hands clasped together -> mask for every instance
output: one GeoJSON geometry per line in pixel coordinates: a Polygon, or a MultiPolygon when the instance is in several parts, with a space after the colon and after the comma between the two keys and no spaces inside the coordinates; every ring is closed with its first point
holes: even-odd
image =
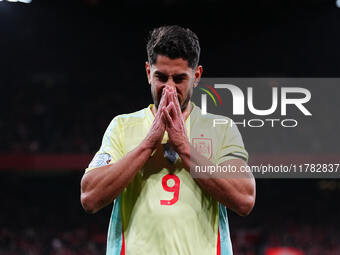
{"type": "Polygon", "coordinates": [[[187,136],[186,128],[185,123],[179,102],[177,97],[177,93],[175,88],[171,87],[165,87],[163,90],[161,100],[151,128],[146,138],[146,142],[147,141],[153,150],[161,143],[165,131],[167,131],[169,139],[168,143],[169,142],[174,150],[179,153],[183,150],[185,145],[189,143],[187,136]]]}

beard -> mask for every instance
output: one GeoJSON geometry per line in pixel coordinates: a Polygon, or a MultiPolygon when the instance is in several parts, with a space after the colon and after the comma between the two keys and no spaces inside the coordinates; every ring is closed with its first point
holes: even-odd
{"type": "MultiPolygon", "coordinates": [[[[180,101],[178,97],[179,104],[180,102],[181,111],[183,112],[186,108],[188,104],[189,103],[193,93],[193,86],[191,86],[189,91],[185,99],[181,105],[180,101]]],[[[151,92],[154,104],[157,109],[158,109],[161,99],[163,90],[162,89],[159,93],[159,95],[155,95],[157,94],[153,93],[152,86],[151,87],[151,92]]]]}

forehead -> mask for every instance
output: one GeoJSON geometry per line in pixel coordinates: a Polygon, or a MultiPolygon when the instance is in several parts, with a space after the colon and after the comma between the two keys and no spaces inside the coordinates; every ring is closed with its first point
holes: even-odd
{"type": "Polygon", "coordinates": [[[171,75],[175,74],[184,73],[188,73],[192,72],[192,67],[191,69],[188,65],[188,61],[181,58],[171,59],[167,57],[162,55],[158,55],[156,61],[152,66],[153,71],[159,71],[165,74],[171,75]]]}

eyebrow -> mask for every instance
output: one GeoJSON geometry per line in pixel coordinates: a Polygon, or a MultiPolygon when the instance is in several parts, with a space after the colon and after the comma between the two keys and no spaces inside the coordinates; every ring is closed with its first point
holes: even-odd
{"type": "MultiPolygon", "coordinates": [[[[184,78],[188,76],[186,73],[179,73],[181,74],[176,74],[172,76],[175,78],[184,78]]],[[[155,75],[164,76],[168,77],[170,76],[166,74],[159,71],[155,71],[155,75]]]]}
{"type": "Polygon", "coordinates": [[[177,74],[173,75],[173,79],[174,78],[180,79],[178,78],[183,79],[189,76],[185,73],[180,73],[182,74],[177,74]]]}
{"type": "Polygon", "coordinates": [[[159,71],[155,71],[155,75],[164,76],[168,77],[168,75],[159,71]]]}

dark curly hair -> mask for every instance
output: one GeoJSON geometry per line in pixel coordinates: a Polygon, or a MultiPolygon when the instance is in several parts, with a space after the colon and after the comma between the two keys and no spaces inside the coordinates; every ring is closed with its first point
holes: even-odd
{"type": "Polygon", "coordinates": [[[158,55],[163,55],[172,59],[181,58],[188,61],[188,66],[192,68],[197,67],[199,61],[200,53],[200,49],[199,40],[196,34],[189,29],[181,27],[176,25],[170,26],[163,26],[155,29],[150,32],[150,37],[147,43],[147,50],[148,60],[151,65],[155,63],[158,55]]]}

